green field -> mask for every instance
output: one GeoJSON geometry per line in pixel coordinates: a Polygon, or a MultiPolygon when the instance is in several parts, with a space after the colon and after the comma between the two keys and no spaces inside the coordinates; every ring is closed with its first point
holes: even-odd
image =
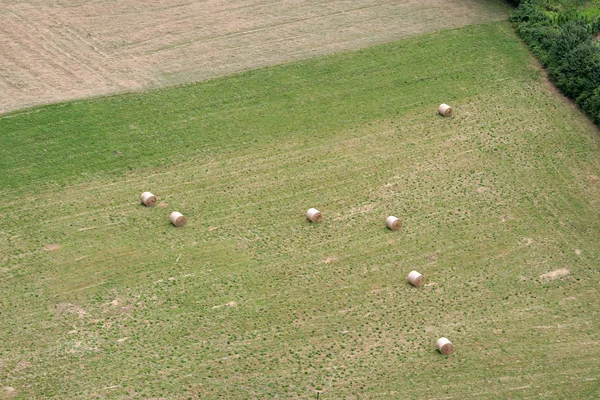
{"type": "Polygon", "coordinates": [[[0,398],[225,398],[363,398],[595,398],[599,397],[600,322],[600,133],[574,106],[557,95],[545,81],[541,70],[508,23],[501,22],[430,34],[370,48],[169,89],[41,107],[0,117],[0,391],[0,398]],[[149,189],[168,205],[149,208],[139,205],[139,194],[149,189]],[[455,354],[443,357],[435,348],[435,340],[443,335],[454,342],[455,354]],[[416,289],[406,283],[406,274],[414,268],[426,276],[426,286],[416,289]],[[182,230],[170,226],[167,217],[173,209],[185,213],[189,222],[182,230]],[[405,228],[395,233],[384,228],[387,215],[401,216],[405,228]],[[325,213],[322,224],[311,225],[303,215],[310,206],[325,213]],[[456,117],[443,119],[434,112],[441,101],[455,106],[456,117]],[[570,273],[553,279],[540,276],[563,268],[570,273]]]}

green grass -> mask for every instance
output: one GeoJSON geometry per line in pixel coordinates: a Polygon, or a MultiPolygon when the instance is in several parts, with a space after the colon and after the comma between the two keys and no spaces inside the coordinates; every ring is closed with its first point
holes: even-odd
{"type": "MultiPolygon", "coordinates": [[[[507,51],[516,44],[489,34],[479,37],[478,29],[461,33],[453,32],[444,46],[439,46],[444,34],[430,35],[419,40],[426,50],[408,41],[303,62],[286,66],[259,70],[228,78],[147,93],[117,96],[102,99],[54,105],[12,114],[0,119],[0,171],[11,170],[11,174],[5,177],[2,189],[30,190],[32,185],[62,184],[88,180],[90,175],[119,176],[126,171],[213,153],[290,137],[307,140],[332,132],[342,131],[374,119],[396,117],[417,106],[434,104],[441,96],[451,101],[460,96],[472,95],[487,89],[497,81],[474,71],[481,68],[505,70],[509,65],[495,65],[497,46],[507,51]],[[466,35],[473,44],[472,48],[463,48],[462,35],[466,35]],[[432,61],[447,57],[448,67],[432,61]]],[[[521,53],[513,57],[527,58],[527,54],[521,53]]]]}
{"type": "Polygon", "coordinates": [[[553,0],[548,3],[556,7],[557,7],[564,12],[571,9],[577,10],[583,15],[590,17],[596,17],[600,11],[600,0],[553,0]]]}
{"type": "Polygon", "coordinates": [[[600,3],[596,4],[593,4],[583,8],[581,11],[581,14],[586,16],[589,18],[595,18],[600,17],[600,3]]]}
{"type": "Polygon", "coordinates": [[[0,117],[0,141],[3,202],[0,209],[0,386],[11,386],[19,398],[314,398],[318,390],[323,398],[570,397],[593,398],[600,392],[597,378],[599,311],[600,135],[579,111],[545,85],[539,68],[505,22],[431,34],[381,46],[172,89],[44,107],[0,117]],[[169,206],[148,209],[138,204],[138,195],[149,189],[169,206]],[[442,357],[433,346],[441,335],[455,342],[455,355],[442,357]],[[414,268],[426,275],[426,286],[416,290],[405,283],[406,274],[414,268]],[[166,216],[175,208],[189,217],[184,229],[170,227],[166,216]],[[323,224],[309,225],[302,214],[311,206],[324,212],[323,224]],[[403,217],[404,230],[392,233],[384,228],[386,215],[403,217]],[[446,120],[434,114],[441,101],[454,105],[457,116],[446,120]],[[564,267],[570,274],[548,282],[539,276],[564,267]],[[60,244],[58,251],[43,251],[44,245],[60,244]]]}

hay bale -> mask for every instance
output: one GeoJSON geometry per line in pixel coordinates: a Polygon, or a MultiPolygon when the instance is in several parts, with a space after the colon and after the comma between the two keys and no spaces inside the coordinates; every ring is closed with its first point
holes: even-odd
{"type": "Polygon", "coordinates": [[[394,216],[391,216],[387,217],[386,222],[388,228],[394,231],[398,230],[402,228],[402,221],[398,218],[394,216]]]}
{"type": "Polygon", "coordinates": [[[179,227],[183,227],[186,223],[186,218],[179,212],[175,211],[170,214],[169,218],[171,223],[176,226],[179,227]]]}
{"type": "Polygon", "coordinates": [[[424,279],[423,275],[416,271],[412,271],[408,274],[407,279],[413,286],[418,287],[422,286],[424,283],[424,279]]]}
{"type": "Polygon", "coordinates": [[[438,339],[436,345],[441,354],[445,355],[449,355],[453,353],[453,345],[447,338],[443,337],[438,339]]]}
{"type": "Polygon", "coordinates": [[[438,108],[438,113],[443,116],[446,117],[451,117],[453,114],[453,108],[446,104],[441,104],[438,108]]]}
{"type": "Polygon", "coordinates": [[[318,223],[322,221],[322,213],[316,209],[315,208],[311,208],[307,211],[306,215],[307,219],[314,223],[318,223]]]}
{"type": "Polygon", "coordinates": [[[157,198],[150,192],[143,192],[140,198],[141,201],[145,206],[150,207],[154,206],[156,204],[157,198]]]}

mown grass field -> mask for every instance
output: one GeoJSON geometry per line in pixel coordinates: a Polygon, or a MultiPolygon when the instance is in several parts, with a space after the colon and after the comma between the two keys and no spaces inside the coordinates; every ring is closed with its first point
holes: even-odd
{"type": "Polygon", "coordinates": [[[580,111],[551,91],[535,61],[505,22],[441,32],[361,50],[165,90],[42,107],[0,117],[0,263],[0,397],[33,398],[315,398],[449,398],[594,398],[598,396],[600,239],[600,134],[580,111]],[[139,194],[147,189],[160,196],[163,206],[148,209],[138,204],[139,194]],[[426,275],[426,285],[418,290],[405,283],[406,274],[414,268],[426,275]],[[175,208],[187,215],[188,223],[182,230],[171,227],[166,216],[175,208]],[[442,335],[453,341],[456,353],[443,357],[433,346],[442,335]],[[440,101],[454,105],[457,116],[445,120],[434,113],[440,101]],[[324,212],[323,224],[309,225],[303,214],[311,206],[324,212]],[[404,218],[403,231],[385,230],[385,217],[392,214],[404,218]],[[565,268],[570,274],[547,280],[539,276],[565,268]]]}

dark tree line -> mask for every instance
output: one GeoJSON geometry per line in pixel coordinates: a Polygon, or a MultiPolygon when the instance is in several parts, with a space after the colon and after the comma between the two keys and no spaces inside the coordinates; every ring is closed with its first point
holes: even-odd
{"type": "Polygon", "coordinates": [[[562,7],[556,7],[543,0],[522,0],[511,2],[520,4],[511,16],[511,20],[515,25],[515,29],[522,39],[526,42],[548,71],[552,81],[565,95],[574,100],[593,118],[596,123],[600,125],[600,41],[595,41],[594,37],[600,32],[600,17],[590,17],[575,10],[566,10],[562,7]]]}

